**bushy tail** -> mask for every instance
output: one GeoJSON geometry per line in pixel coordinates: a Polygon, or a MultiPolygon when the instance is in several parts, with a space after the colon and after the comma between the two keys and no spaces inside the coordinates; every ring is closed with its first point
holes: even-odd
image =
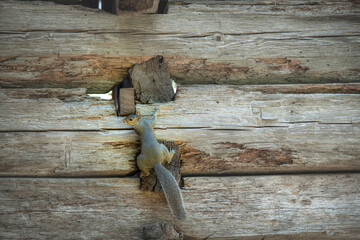
{"type": "Polygon", "coordinates": [[[154,168],[158,179],[159,179],[161,185],[165,194],[167,201],[170,206],[170,207],[175,218],[179,220],[185,220],[187,216],[184,206],[181,192],[178,186],[178,184],[172,174],[160,163],[156,163],[154,168]]]}

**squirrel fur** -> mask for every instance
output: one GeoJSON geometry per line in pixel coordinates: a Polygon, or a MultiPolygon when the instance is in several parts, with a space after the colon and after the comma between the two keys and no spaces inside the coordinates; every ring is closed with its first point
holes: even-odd
{"type": "Polygon", "coordinates": [[[165,145],[159,143],[157,140],[153,131],[153,127],[155,126],[156,114],[154,114],[152,118],[145,118],[140,115],[131,115],[124,119],[124,123],[133,126],[135,130],[140,137],[141,143],[141,154],[137,158],[137,164],[140,170],[141,170],[140,177],[144,177],[149,175],[149,171],[153,168],[162,187],[169,205],[175,218],[179,220],[185,220],[187,216],[184,206],[181,193],[177,182],[173,176],[162,164],[164,160],[170,163],[176,150],[172,149],[168,150],[165,145]]]}

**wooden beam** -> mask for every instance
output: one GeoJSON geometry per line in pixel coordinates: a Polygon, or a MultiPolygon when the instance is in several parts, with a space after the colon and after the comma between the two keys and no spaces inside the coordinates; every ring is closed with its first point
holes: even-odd
{"type": "MultiPolygon", "coordinates": [[[[125,14],[116,16],[78,6],[56,5],[46,2],[36,3],[31,2],[3,1],[0,4],[2,19],[0,23],[1,42],[0,57],[0,87],[85,87],[90,92],[106,92],[126,77],[129,69],[133,64],[143,62],[156,55],[164,55],[169,64],[170,73],[179,83],[219,83],[242,84],[297,83],[358,82],[359,75],[360,50],[358,46],[360,23],[356,11],[360,7],[348,0],[342,7],[337,3],[308,7],[317,9],[317,16],[312,16],[308,10],[302,11],[296,6],[298,13],[290,14],[285,12],[297,4],[276,6],[259,4],[270,11],[245,11],[245,5],[237,4],[232,8],[221,3],[182,5],[171,5],[168,15],[133,15],[125,14]],[[277,11],[270,10],[271,7],[284,9],[277,11]],[[216,19],[211,11],[216,11],[216,19]],[[63,23],[59,28],[59,20],[63,23]]],[[[258,5],[248,3],[248,7],[260,10],[258,5]]]]}
{"type": "Polygon", "coordinates": [[[119,94],[120,112],[120,116],[127,116],[133,114],[135,114],[136,109],[135,104],[135,95],[134,88],[120,88],[119,90],[119,94]]]}
{"type": "MultiPolygon", "coordinates": [[[[360,114],[360,101],[359,94],[343,94],[358,92],[360,84],[347,84],[345,85],[310,85],[264,86],[220,86],[204,85],[180,87],[175,101],[165,104],[137,105],[137,109],[143,114],[152,114],[156,107],[159,111],[156,133],[159,139],[175,141],[182,147],[182,174],[187,175],[220,174],[242,174],[257,173],[351,171],[360,170],[359,154],[360,128],[359,124],[360,114]],[[317,94],[317,91],[327,94],[317,94]]],[[[86,97],[84,89],[1,89],[0,94],[0,114],[1,120],[0,131],[0,176],[113,176],[135,174],[135,160],[139,147],[138,138],[131,128],[122,123],[122,118],[117,118],[112,101],[86,97]]]]}
{"type": "MultiPolygon", "coordinates": [[[[309,85],[301,85],[293,86],[293,93],[289,90],[291,86],[285,87],[281,86],[277,88],[267,87],[260,91],[258,87],[249,86],[207,85],[194,85],[192,86],[179,86],[175,101],[153,104],[137,104],[136,109],[145,115],[151,115],[156,107],[160,109],[157,125],[158,128],[201,128],[224,129],[242,129],[246,127],[288,127],[294,124],[308,123],[331,124],[357,124],[360,120],[360,94],[318,94],[312,90],[307,94],[302,94],[309,90],[309,85]]],[[[73,130],[132,129],[122,122],[122,118],[117,118],[115,110],[113,100],[102,100],[86,96],[83,89],[68,90],[64,89],[0,89],[0,115],[2,119],[0,131],[30,131],[73,130]]],[[[346,89],[351,92],[358,91],[360,84],[350,84],[348,85],[338,85],[340,89],[346,89]]],[[[334,85],[315,85],[324,93],[328,87],[331,92],[334,85]]]]}
{"type": "Polygon", "coordinates": [[[140,149],[140,143],[132,131],[82,132],[66,131],[68,132],[36,132],[0,133],[0,145],[2,150],[0,154],[0,175],[5,176],[73,176],[77,177],[82,176],[90,176],[94,177],[99,176],[121,176],[135,174],[137,170],[135,159],[140,149]]]}
{"type": "MultiPolygon", "coordinates": [[[[302,172],[319,172],[360,171],[359,157],[360,151],[358,146],[360,133],[360,127],[356,126],[336,124],[330,125],[309,124],[294,124],[288,128],[247,128],[242,131],[228,130],[183,129],[163,130],[157,130],[156,134],[159,139],[175,141],[180,144],[182,164],[182,174],[186,176],[215,174],[226,175],[232,174],[302,172]]],[[[135,160],[140,149],[140,145],[137,135],[132,131],[125,131],[82,132],[18,132],[0,133],[0,176],[121,176],[134,174],[137,170],[135,160]]]]}
{"type": "Polygon", "coordinates": [[[54,239],[75,238],[96,238],[141,239],[143,228],[156,222],[166,221],[177,225],[186,236],[202,239],[209,236],[215,239],[232,239],[240,237],[264,237],[275,234],[296,238],[300,234],[326,239],[357,239],[359,235],[360,217],[359,193],[360,174],[349,174],[345,175],[298,175],[235,177],[220,178],[216,177],[192,178],[185,178],[182,192],[189,217],[185,222],[174,222],[163,195],[139,190],[139,180],[134,178],[60,179],[0,178],[0,237],[4,239],[13,238],[50,238],[54,239]]]}

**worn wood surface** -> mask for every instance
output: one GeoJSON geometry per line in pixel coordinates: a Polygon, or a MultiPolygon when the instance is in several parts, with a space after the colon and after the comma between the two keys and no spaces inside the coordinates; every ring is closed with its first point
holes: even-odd
{"type": "Polygon", "coordinates": [[[185,178],[183,191],[184,201],[190,218],[184,222],[174,222],[163,195],[138,190],[139,180],[135,178],[62,179],[0,178],[0,238],[5,239],[70,239],[78,238],[95,239],[142,239],[143,227],[162,221],[175,223],[187,236],[197,237],[197,239],[222,239],[246,236],[265,236],[275,234],[295,235],[300,233],[318,236],[325,236],[331,239],[357,239],[360,227],[360,194],[359,189],[360,179],[359,174],[349,174],[345,175],[294,175],[274,176],[185,178]]]}
{"type": "MultiPolygon", "coordinates": [[[[210,85],[179,86],[175,101],[162,104],[136,104],[137,110],[144,115],[152,115],[155,108],[159,109],[157,128],[200,128],[223,129],[236,129],[240,130],[246,127],[287,127],[293,124],[309,123],[330,124],[358,124],[360,120],[360,94],[318,94],[308,85],[291,86],[265,87],[260,91],[258,86],[210,85]],[[309,88],[309,94],[305,94],[309,88]]],[[[98,99],[86,96],[83,89],[0,89],[0,112],[1,120],[0,131],[38,131],[61,130],[93,130],[132,129],[122,122],[122,118],[118,118],[115,113],[113,101],[98,99]]],[[[340,89],[346,89],[352,93],[359,90],[359,84],[350,84],[345,87],[338,85],[340,89]]],[[[335,88],[331,85],[322,85],[320,92],[324,92],[328,87],[331,91],[335,88]]]]}
{"type": "Polygon", "coordinates": [[[222,83],[245,84],[274,83],[357,82],[359,78],[360,49],[359,44],[359,4],[353,1],[318,2],[314,4],[308,4],[303,1],[292,1],[287,4],[283,1],[258,2],[214,1],[187,2],[170,6],[169,14],[155,15],[124,14],[115,16],[96,10],[77,6],[61,5],[45,2],[21,2],[9,0],[0,2],[0,44],[0,87],[85,87],[90,92],[105,92],[124,79],[133,64],[143,62],[158,54],[165,55],[171,75],[180,83],[222,83]]]}
{"type": "MultiPolygon", "coordinates": [[[[251,173],[349,171],[360,170],[360,151],[358,146],[360,142],[360,101],[359,94],[343,94],[348,91],[352,93],[359,91],[359,84],[343,85],[297,85],[260,87],[256,86],[214,86],[210,85],[188,86],[180,86],[176,100],[168,104],[136,105],[142,114],[152,114],[155,108],[159,108],[156,134],[159,139],[174,141],[181,145],[182,174],[187,175],[251,173]],[[323,92],[341,92],[339,93],[316,94],[316,88],[323,92]]],[[[0,94],[0,147],[0,175],[5,176],[121,176],[134,174],[136,170],[134,161],[139,150],[138,136],[116,116],[113,102],[87,97],[84,89],[1,89],[0,94]]]]}
{"type": "Polygon", "coordinates": [[[120,116],[127,116],[133,114],[135,114],[136,109],[135,104],[135,95],[134,88],[120,88],[119,91],[119,96],[120,112],[120,116]]]}

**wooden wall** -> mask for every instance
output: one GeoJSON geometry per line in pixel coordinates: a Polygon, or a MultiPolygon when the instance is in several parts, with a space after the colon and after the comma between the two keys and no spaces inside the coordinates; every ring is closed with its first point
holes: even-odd
{"type": "Polygon", "coordinates": [[[59,5],[47,2],[8,1],[0,2],[0,200],[0,239],[142,239],[143,227],[163,221],[175,224],[190,239],[357,239],[360,234],[360,83],[359,6],[356,1],[275,1],[172,1],[167,15],[141,15],[125,13],[116,16],[84,7],[59,5]],[[179,87],[175,101],[166,104],[136,105],[137,109],[145,115],[152,113],[155,108],[160,109],[156,131],[158,138],[177,142],[181,148],[184,201],[190,218],[184,222],[173,221],[163,194],[140,191],[135,160],[140,145],[137,135],[116,116],[113,102],[86,95],[93,92],[104,93],[123,80],[132,64],[146,60],[157,54],[163,54],[179,87]]]}

